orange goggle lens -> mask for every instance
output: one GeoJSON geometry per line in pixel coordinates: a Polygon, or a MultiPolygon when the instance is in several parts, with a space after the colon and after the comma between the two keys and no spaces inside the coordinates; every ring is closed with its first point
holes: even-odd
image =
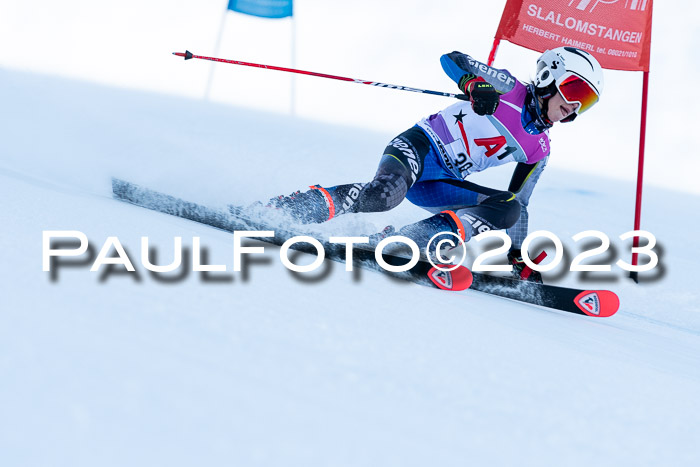
{"type": "Polygon", "coordinates": [[[575,112],[579,114],[584,112],[593,106],[599,99],[598,93],[596,91],[590,84],[578,76],[570,75],[561,82],[559,86],[559,91],[567,102],[572,103],[579,103],[579,107],[575,112]]]}

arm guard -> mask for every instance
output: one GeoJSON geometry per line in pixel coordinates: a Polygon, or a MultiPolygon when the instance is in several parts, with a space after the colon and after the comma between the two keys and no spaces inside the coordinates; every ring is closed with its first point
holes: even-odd
{"type": "Polygon", "coordinates": [[[440,60],[444,71],[451,79],[457,83],[460,90],[464,93],[469,82],[478,78],[482,78],[493,86],[499,94],[504,94],[511,91],[514,87],[516,83],[515,79],[507,70],[497,69],[489,66],[474,59],[468,55],[456,51],[443,55],[440,60]]]}
{"type": "Polygon", "coordinates": [[[507,232],[511,239],[513,249],[520,249],[522,244],[528,233],[528,225],[529,217],[527,209],[532,192],[538,180],[548,161],[548,157],[533,164],[518,163],[514,171],[508,190],[514,193],[521,206],[521,214],[518,220],[507,232]]]}

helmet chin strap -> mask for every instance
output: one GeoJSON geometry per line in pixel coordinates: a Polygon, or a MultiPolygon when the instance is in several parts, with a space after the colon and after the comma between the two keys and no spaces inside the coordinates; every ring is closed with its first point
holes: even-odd
{"type": "Polygon", "coordinates": [[[524,128],[531,133],[541,133],[552,127],[553,123],[547,116],[549,96],[546,97],[542,96],[543,100],[543,104],[540,107],[538,88],[532,83],[528,85],[528,98],[525,104],[528,113],[530,117],[530,121],[525,123],[524,128]]]}
{"type": "Polygon", "coordinates": [[[548,107],[551,97],[551,96],[547,98],[543,98],[543,101],[541,109],[541,118],[544,122],[549,127],[553,126],[553,122],[548,118],[548,113],[549,109],[548,107]]]}

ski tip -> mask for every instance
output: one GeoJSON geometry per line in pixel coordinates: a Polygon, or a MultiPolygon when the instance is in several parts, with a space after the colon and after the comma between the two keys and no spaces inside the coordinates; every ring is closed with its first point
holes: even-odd
{"type": "Polygon", "coordinates": [[[586,315],[596,317],[608,317],[613,315],[618,311],[620,304],[619,297],[613,292],[605,290],[585,290],[575,297],[574,302],[579,309],[586,315]]]}
{"type": "Polygon", "coordinates": [[[171,54],[182,57],[186,60],[193,58],[194,56],[191,52],[187,51],[184,53],[178,52],[174,52],[171,54]]]}
{"type": "Polygon", "coordinates": [[[441,269],[440,268],[432,267],[428,273],[428,277],[435,286],[442,290],[457,291],[467,290],[471,285],[473,281],[473,276],[470,270],[462,265],[453,270],[441,269]]]}

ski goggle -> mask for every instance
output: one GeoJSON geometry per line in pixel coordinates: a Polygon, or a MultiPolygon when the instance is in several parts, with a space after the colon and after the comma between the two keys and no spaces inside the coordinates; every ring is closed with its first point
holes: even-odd
{"type": "Polygon", "coordinates": [[[591,108],[599,99],[599,95],[596,89],[586,81],[580,77],[574,74],[568,74],[558,85],[559,92],[568,103],[578,103],[579,105],[575,112],[578,114],[582,113],[591,108]]]}

